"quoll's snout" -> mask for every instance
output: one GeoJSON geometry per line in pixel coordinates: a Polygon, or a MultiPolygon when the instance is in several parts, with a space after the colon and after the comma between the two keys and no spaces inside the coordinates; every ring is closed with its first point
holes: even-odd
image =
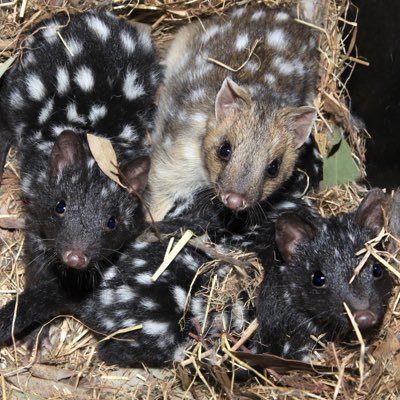
{"type": "Polygon", "coordinates": [[[90,258],[81,250],[75,249],[73,250],[68,250],[63,253],[62,258],[63,261],[65,265],[72,268],[79,269],[83,269],[87,267],[90,261],[90,258]]]}
{"type": "Polygon", "coordinates": [[[378,320],[378,319],[375,313],[370,310],[366,309],[368,310],[361,310],[354,313],[354,317],[356,322],[358,326],[361,331],[367,330],[371,328],[377,324],[378,320]]]}
{"type": "Polygon", "coordinates": [[[244,195],[238,193],[232,192],[228,192],[222,195],[222,201],[225,206],[233,210],[237,210],[238,211],[244,209],[248,206],[248,203],[245,198],[244,195]]]}

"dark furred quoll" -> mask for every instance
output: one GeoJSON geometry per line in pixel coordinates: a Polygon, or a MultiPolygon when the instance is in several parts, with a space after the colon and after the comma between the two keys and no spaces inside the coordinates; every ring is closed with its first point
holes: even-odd
{"type": "MultiPolygon", "coordinates": [[[[108,363],[124,366],[139,366],[144,363],[150,366],[164,366],[184,358],[184,349],[190,341],[189,332],[199,335],[196,327],[205,324],[204,337],[212,345],[215,335],[225,328],[232,334],[241,332],[258,312],[259,331],[245,346],[253,352],[266,351],[290,358],[305,359],[309,357],[314,343],[309,335],[326,333],[325,340],[345,339],[353,330],[343,309],[343,300],[350,307],[362,331],[378,326],[385,311],[392,284],[385,269],[369,260],[351,286],[348,282],[359,259],[355,254],[378,231],[382,221],[381,205],[383,200],[382,192],[372,190],[355,213],[327,219],[322,218],[303,205],[276,215],[276,233],[272,220],[241,235],[231,235],[225,230],[215,230],[212,235],[220,251],[227,252],[234,248],[246,251],[255,251],[265,267],[265,277],[258,292],[256,306],[250,302],[244,290],[224,304],[221,311],[211,307],[205,323],[205,309],[208,303],[203,291],[215,272],[220,279],[236,270],[233,266],[222,263],[215,269],[199,275],[192,285],[200,266],[210,258],[200,250],[187,245],[157,280],[153,281],[151,277],[163,260],[169,239],[151,241],[143,235],[130,244],[119,260],[104,273],[101,282],[93,292],[79,302],[66,301],[52,280],[43,282],[41,286],[26,289],[20,296],[14,329],[15,335],[22,335],[33,322],[45,322],[66,310],[79,318],[101,339],[122,329],[141,325],[140,329],[119,334],[110,339],[99,342],[97,356],[108,363]],[[274,235],[285,264],[274,260],[274,235]]],[[[0,343],[10,339],[15,304],[14,300],[0,310],[0,343]]]]}
{"type": "Polygon", "coordinates": [[[43,21],[33,29],[23,42],[24,50],[20,59],[3,80],[0,87],[0,109],[2,117],[0,129],[0,172],[2,172],[6,155],[10,145],[16,146],[19,152],[22,193],[26,202],[26,229],[25,252],[27,285],[33,285],[44,280],[58,280],[63,288],[70,291],[72,296],[82,296],[96,284],[102,269],[111,264],[125,247],[142,229],[143,222],[142,207],[138,199],[130,195],[101,172],[88,149],[86,133],[109,138],[115,149],[120,167],[128,183],[138,194],[144,190],[150,165],[147,131],[152,128],[155,92],[161,77],[160,66],[148,32],[143,27],[126,23],[110,13],[89,11],[75,16],[57,16],[43,21]]]}
{"type": "Polygon", "coordinates": [[[370,256],[360,272],[350,284],[355,269],[364,255],[355,256],[366,242],[377,236],[384,224],[383,208],[386,198],[381,190],[375,189],[368,193],[355,213],[324,219],[314,219],[308,220],[294,213],[288,213],[281,216],[276,223],[276,243],[283,260],[270,268],[266,268],[258,299],[259,338],[262,345],[261,350],[289,358],[308,360],[316,342],[309,337],[325,334],[324,339],[329,341],[349,338],[354,329],[344,309],[343,302],[348,305],[361,331],[366,334],[378,327],[382,320],[392,288],[392,282],[387,270],[370,256]]]}

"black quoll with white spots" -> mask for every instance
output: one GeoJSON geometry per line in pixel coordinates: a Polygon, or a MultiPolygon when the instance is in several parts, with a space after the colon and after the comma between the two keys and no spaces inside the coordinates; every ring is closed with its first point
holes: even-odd
{"type": "Polygon", "coordinates": [[[0,167],[2,172],[8,148],[12,145],[17,147],[19,155],[22,192],[26,202],[26,230],[25,249],[27,285],[46,279],[62,279],[75,294],[88,283],[90,287],[96,280],[96,273],[110,263],[122,251],[127,240],[134,237],[142,228],[143,217],[140,202],[104,175],[99,169],[88,149],[86,134],[90,133],[111,139],[117,154],[119,165],[129,184],[139,193],[144,190],[150,165],[146,133],[151,128],[154,110],[153,100],[161,75],[160,66],[148,32],[144,28],[123,22],[110,13],[90,11],[79,15],[54,17],[44,21],[34,28],[22,43],[24,50],[21,57],[1,83],[0,167]]]}
{"type": "Polygon", "coordinates": [[[387,270],[370,256],[359,273],[350,284],[354,271],[364,255],[355,256],[357,252],[363,248],[365,243],[375,237],[383,227],[384,220],[382,208],[386,200],[382,191],[375,189],[368,193],[355,213],[324,219],[307,219],[295,213],[288,213],[280,217],[276,224],[276,244],[283,261],[265,269],[264,281],[261,285],[258,300],[259,339],[262,344],[262,350],[289,358],[308,360],[316,343],[309,335],[319,336],[325,334],[323,340],[348,339],[353,329],[344,307],[343,302],[349,307],[362,333],[369,333],[379,326],[385,313],[392,288],[392,282],[387,270]]]}
{"type": "MultiPolygon", "coordinates": [[[[259,325],[258,333],[246,345],[253,353],[266,351],[289,358],[308,359],[314,344],[309,335],[326,333],[325,339],[332,340],[348,337],[353,329],[343,308],[343,301],[348,304],[362,332],[378,326],[385,312],[392,285],[386,270],[370,259],[351,285],[349,281],[360,258],[354,255],[382,227],[383,219],[381,206],[384,199],[382,192],[374,190],[366,198],[355,213],[327,219],[323,219],[299,203],[297,207],[278,215],[276,225],[270,222],[250,230],[244,235],[230,235],[224,230],[213,231],[212,237],[218,244],[219,251],[225,252],[233,248],[249,251],[254,250],[265,267],[265,277],[259,289],[255,306],[250,301],[243,287],[236,288],[240,295],[219,306],[219,311],[212,305],[204,329],[207,301],[205,290],[215,272],[219,280],[236,269],[224,263],[195,277],[202,264],[210,260],[203,252],[190,246],[185,247],[159,278],[153,282],[152,276],[163,260],[168,240],[152,242],[142,237],[133,242],[119,260],[104,273],[102,282],[88,297],[79,303],[65,303],[51,282],[44,282],[42,286],[27,289],[20,295],[14,328],[16,334],[22,333],[34,321],[45,322],[66,308],[96,332],[101,339],[122,329],[142,325],[136,330],[119,334],[98,344],[98,357],[106,362],[127,366],[137,366],[143,363],[153,366],[160,366],[183,359],[190,332],[198,336],[203,333],[212,347],[213,336],[223,330],[240,333],[257,314],[259,325]],[[274,236],[283,262],[277,261],[274,255],[274,236]]],[[[11,301],[0,312],[0,343],[10,338],[16,301],[11,301]]]]}

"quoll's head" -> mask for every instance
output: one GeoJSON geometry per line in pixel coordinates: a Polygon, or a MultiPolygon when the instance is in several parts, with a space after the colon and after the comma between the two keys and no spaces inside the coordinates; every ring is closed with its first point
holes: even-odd
{"type": "Polygon", "coordinates": [[[369,192],[355,213],[312,222],[292,213],[283,214],[276,222],[276,242],[280,253],[286,264],[279,269],[283,279],[286,283],[284,287],[284,297],[295,310],[306,315],[307,321],[321,332],[326,332],[329,339],[348,335],[353,329],[343,304],[347,303],[361,331],[369,331],[379,326],[383,318],[392,289],[392,281],[386,269],[370,255],[360,272],[351,283],[355,268],[364,256],[355,254],[363,248],[365,243],[378,235],[384,224],[383,207],[386,199],[382,191],[377,188],[369,192]]]}
{"type": "MultiPolygon", "coordinates": [[[[143,211],[139,200],[104,175],[100,170],[82,140],[73,131],[64,131],[57,138],[51,153],[42,193],[36,198],[30,200],[28,206],[32,220],[31,224],[39,224],[41,243],[49,253],[59,260],[62,267],[84,270],[96,264],[108,263],[116,256],[127,240],[139,233],[143,226],[143,211]]],[[[135,159],[126,165],[123,172],[132,188],[139,193],[143,191],[146,184],[150,164],[149,157],[145,156],[135,159]]]]}
{"type": "Polygon", "coordinates": [[[211,181],[215,186],[218,194],[223,204],[232,210],[239,211],[256,205],[256,203],[267,198],[279,188],[292,174],[298,155],[298,150],[303,144],[309,135],[316,115],[315,109],[307,106],[301,107],[289,107],[269,106],[253,100],[248,92],[229,78],[225,78],[216,98],[215,107],[215,115],[216,125],[208,131],[204,139],[205,157],[205,162],[211,181]]]}

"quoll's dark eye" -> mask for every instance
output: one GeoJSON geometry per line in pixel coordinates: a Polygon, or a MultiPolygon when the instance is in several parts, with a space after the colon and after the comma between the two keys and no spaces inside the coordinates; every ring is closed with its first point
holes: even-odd
{"type": "Polygon", "coordinates": [[[65,201],[61,201],[59,202],[58,202],[55,209],[56,213],[60,214],[64,214],[66,209],[66,205],[65,201]]]}
{"type": "Polygon", "coordinates": [[[377,263],[376,262],[373,266],[372,271],[373,275],[375,278],[379,278],[383,275],[383,271],[381,265],[377,263]]]}
{"type": "Polygon", "coordinates": [[[111,230],[115,229],[116,225],[117,225],[117,221],[116,221],[115,217],[110,217],[107,223],[107,228],[111,230]]]}
{"type": "Polygon", "coordinates": [[[325,285],[326,281],[326,279],[324,275],[321,271],[317,271],[313,274],[312,279],[312,281],[313,285],[317,287],[321,287],[325,285]]]}
{"type": "Polygon", "coordinates": [[[230,159],[232,152],[231,144],[228,142],[223,142],[221,146],[219,147],[218,152],[218,157],[223,160],[227,161],[230,159]]]}
{"type": "Polygon", "coordinates": [[[267,167],[266,172],[268,176],[268,177],[272,178],[276,177],[279,171],[280,164],[280,160],[276,159],[275,158],[267,167]]]}

